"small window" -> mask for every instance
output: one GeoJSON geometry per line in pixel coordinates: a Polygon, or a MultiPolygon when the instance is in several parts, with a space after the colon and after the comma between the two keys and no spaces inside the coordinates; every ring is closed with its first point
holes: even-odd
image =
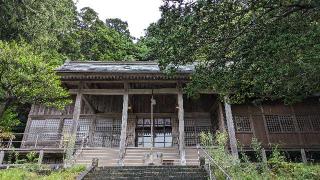
{"type": "Polygon", "coordinates": [[[249,117],[245,116],[234,116],[235,128],[237,132],[251,132],[251,126],[249,117]]]}
{"type": "Polygon", "coordinates": [[[294,132],[295,130],[295,129],[292,116],[288,115],[265,115],[267,126],[269,132],[294,132]]]}

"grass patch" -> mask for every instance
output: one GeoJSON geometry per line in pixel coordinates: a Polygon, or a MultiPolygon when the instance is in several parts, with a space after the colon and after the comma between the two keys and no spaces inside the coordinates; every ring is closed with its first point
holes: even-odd
{"type": "Polygon", "coordinates": [[[47,167],[43,166],[39,166],[35,164],[27,164],[20,167],[15,168],[11,168],[4,170],[0,170],[0,179],[3,180],[36,180],[34,179],[41,180],[73,180],[82,172],[86,169],[85,166],[81,166],[77,165],[70,168],[54,171],[49,170],[47,167]]]}

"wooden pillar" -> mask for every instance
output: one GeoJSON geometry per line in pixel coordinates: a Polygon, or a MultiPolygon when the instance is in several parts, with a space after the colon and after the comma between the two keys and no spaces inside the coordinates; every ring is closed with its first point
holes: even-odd
{"type": "Polygon", "coordinates": [[[72,156],[74,150],[76,139],[77,127],[78,127],[81,110],[82,96],[82,95],[79,89],[76,97],[73,114],[73,121],[72,126],[71,133],[68,144],[66,155],[67,160],[70,160],[72,156]]]}
{"type": "Polygon", "coordinates": [[[77,128],[79,123],[79,120],[81,111],[82,95],[80,92],[78,92],[76,98],[73,114],[73,119],[72,130],[71,132],[73,136],[75,136],[77,132],[77,128]]]}
{"type": "Polygon", "coordinates": [[[119,155],[119,165],[123,165],[123,159],[125,154],[126,136],[127,129],[128,111],[128,85],[126,82],[124,85],[125,92],[124,90],[123,101],[122,118],[121,133],[120,138],[119,155]]]}
{"type": "Polygon", "coordinates": [[[237,143],[235,135],[235,131],[233,118],[232,113],[231,106],[228,102],[228,97],[225,97],[225,109],[227,124],[229,138],[231,151],[231,154],[237,159],[239,158],[238,155],[237,143]]]}
{"type": "Polygon", "coordinates": [[[0,166],[2,164],[4,159],[4,154],[5,156],[3,149],[0,153],[0,166]]]}
{"type": "Polygon", "coordinates": [[[181,89],[179,89],[178,94],[178,105],[179,109],[178,111],[179,129],[179,149],[180,155],[181,165],[186,165],[185,152],[185,141],[184,124],[184,115],[183,98],[183,94],[181,89]]]}
{"type": "Polygon", "coordinates": [[[43,160],[44,155],[44,151],[42,150],[40,150],[38,160],[38,165],[41,165],[43,160]]]}
{"type": "Polygon", "coordinates": [[[303,163],[307,163],[306,152],[305,154],[305,149],[301,149],[301,153],[302,161],[303,163]]]}

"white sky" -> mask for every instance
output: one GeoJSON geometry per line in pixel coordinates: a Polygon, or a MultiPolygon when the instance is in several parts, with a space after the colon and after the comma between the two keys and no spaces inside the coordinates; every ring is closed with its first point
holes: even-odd
{"type": "Polygon", "coordinates": [[[155,22],[160,18],[161,14],[159,10],[160,5],[162,4],[162,0],[77,0],[77,8],[80,9],[84,7],[90,7],[96,11],[99,15],[100,19],[104,22],[106,18],[119,18],[123,20],[128,22],[130,32],[132,36],[137,37],[143,36],[145,32],[144,31],[149,25],[150,23],[155,22]]]}

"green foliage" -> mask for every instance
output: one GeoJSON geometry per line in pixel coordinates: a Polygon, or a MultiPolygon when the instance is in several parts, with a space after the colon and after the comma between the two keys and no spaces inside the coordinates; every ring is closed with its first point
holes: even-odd
{"type": "Polygon", "coordinates": [[[71,180],[75,179],[77,175],[78,175],[83,171],[85,170],[85,166],[73,166],[73,167],[57,171],[51,171],[45,167],[39,167],[38,165],[34,164],[26,164],[26,165],[19,168],[12,168],[4,170],[0,170],[0,179],[5,180],[13,180],[11,179],[20,180],[30,179],[49,180],[55,180],[60,179],[67,180],[71,180]],[[40,175],[38,172],[44,171],[42,170],[49,171],[49,175],[40,175]],[[27,168],[27,166],[31,166],[34,167],[33,169],[27,168]]]}
{"type": "Polygon", "coordinates": [[[8,41],[15,40],[25,40],[29,43],[34,45],[40,51],[46,50],[59,49],[60,45],[58,37],[64,34],[70,30],[74,23],[76,15],[76,8],[74,2],[71,0],[44,0],[40,1],[28,0],[0,0],[0,39],[8,41]]]}
{"type": "Polygon", "coordinates": [[[230,100],[234,103],[240,103],[248,99],[280,99],[287,103],[293,103],[320,91],[320,48],[319,44],[320,34],[320,3],[316,0],[281,0],[261,0],[235,1],[231,0],[221,1],[204,0],[194,1],[180,0],[182,1],[166,0],[161,8],[162,16],[160,20],[148,28],[147,38],[152,39],[151,54],[159,60],[164,69],[170,64],[176,65],[197,62],[197,72],[192,76],[192,81],[187,88],[189,95],[193,95],[201,89],[214,90],[223,96],[231,93],[230,100]]]}
{"type": "Polygon", "coordinates": [[[110,18],[106,19],[106,25],[111,28],[115,30],[121,34],[126,35],[124,36],[130,37],[130,32],[128,27],[128,23],[125,21],[120,20],[122,19],[116,18],[110,18]]]}
{"type": "Polygon", "coordinates": [[[37,103],[44,104],[48,106],[54,106],[62,109],[66,104],[70,103],[68,92],[61,87],[61,83],[54,71],[55,67],[49,66],[45,63],[44,57],[40,54],[33,53],[32,47],[24,43],[18,44],[14,42],[7,43],[2,41],[0,41],[0,91],[4,93],[0,97],[0,102],[5,105],[5,108],[17,103],[25,104],[28,103],[37,103]]]}
{"type": "Polygon", "coordinates": [[[67,34],[61,39],[63,46],[61,49],[61,53],[66,54],[70,59],[75,60],[92,60],[96,61],[99,60],[103,61],[126,60],[132,60],[136,59],[139,53],[139,49],[135,45],[132,39],[129,34],[127,24],[119,19],[107,19],[107,24],[100,20],[97,13],[93,9],[86,7],[80,10],[77,24],[72,32],[67,34]]]}
{"type": "MultiPolygon", "coordinates": [[[[227,144],[228,140],[226,133],[222,133],[218,132],[214,137],[209,133],[201,133],[201,139],[202,145],[206,147],[206,149],[217,164],[227,171],[228,174],[232,176],[233,179],[237,179],[241,180],[244,179],[249,180],[264,179],[268,180],[279,179],[317,179],[320,175],[320,165],[308,165],[300,163],[296,163],[286,162],[284,156],[279,152],[277,148],[273,148],[272,154],[268,162],[263,162],[261,156],[261,144],[255,139],[252,140],[252,147],[257,157],[258,163],[254,163],[250,162],[248,157],[243,153],[242,154],[241,161],[235,159],[225,148],[227,144]]],[[[216,179],[225,179],[225,175],[217,168],[213,166],[213,171],[216,179]]]]}
{"type": "Polygon", "coordinates": [[[34,152],[29,152],[26,156],[28,162],[30,163],[34,163],[38,160],[37,155],[39,153],[32,151],[34,152]]]}
{"type": "MultiPolygon", "coordinates": [[[[1,118],[0,116],[0,132],[1,134],[5,132],[9,132],[13,129],[12,128],[20,124],[20,122],[18,118],[18,114],[15,112],[13,107],[8,107],[3,113],[1,118]]],[[[1,136],[0,138],[1,140],[1,136]]]]}

